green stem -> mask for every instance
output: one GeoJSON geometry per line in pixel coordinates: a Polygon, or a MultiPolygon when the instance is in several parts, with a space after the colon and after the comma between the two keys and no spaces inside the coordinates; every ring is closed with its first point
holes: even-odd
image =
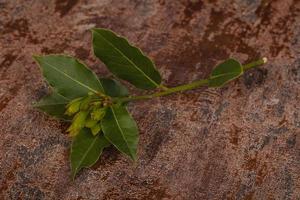
{"type": "Polygon", "coordinates": [[[162,92],[155,93],[147,95],[138,96],[134,96],[122,98],[119,99],[120,101],[125,102],[137,100],[149,99],[153,98],[167,95],[178,92],[182,92],[183,91],[195,89],[195,88],[206,85],[208,83],[208,79],[203,79],[205,80],[201,80],[193,82],[189,84],[181,85],[176,87],[170,88],[162,92]]]}
{"type": "MultiPolygon", "coordinates": [[[[209,79],[203,79],[201,80],[195,81],[191,83],[178,86],[172,88],[168,88],[164,86],[162,86],[160,87],[164,89],[164,91],[151,94],[147,95],[136,96],[132,96],[120,98],[117,98],[113,99],[113,101],[126,102],[139,100],[152,99],[152,98],[164,96],[179,92],[187,91],[188,90],[192,90],[203,86],[207,86],[209,81],[209,79]]],[[[243,66],[243,70],[245,71],[250,69],[261,65],[266,63],[267,61],[266,57],[258,60],[247,64],[243,66]]]]}
{"type": "Polygon", "coordinates": [[[160,88],[165,91],[169,89],[169,88],[161,84],[159,87],[160,88]]]}
{"type": "Polygon", "coordinates": [[[250,69],[253,68],[257,67],[258,66],[265,64],[267,62],[267,58],[265,57],[263,58],[258,60],[247,64],[243,66],[243,70],[245,71],[250,69]]]}

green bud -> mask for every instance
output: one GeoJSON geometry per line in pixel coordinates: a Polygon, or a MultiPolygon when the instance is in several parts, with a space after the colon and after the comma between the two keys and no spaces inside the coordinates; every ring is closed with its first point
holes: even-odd
{"type": "Polygon", "coordinates": [[[85,97],[82,101],[80,106],[80,110],[87,110],[89,108],[89,104],[92,98],[92,96],[88,95],[90,96],[85,97]]]}
{"type": "Polygon", "coordinates": [[[74,123],[76,127],[82,127],[80,128],[84,127],[86,119],[89,113],[88,111],[80,111],[80,112],[76,114],[73,120],[73,124],[74,123]]]}
{"type": "Polygon", "coordinates": [[[65,115],[71,116],[78,112],[79,111],[82,98],[77,98],[73,100],[69,103],[68,104],[66,107],[67,109],[65,113],[65,115]]]}
{"type": "Polygon", "coordinates": [[[71,125],[68,129],[67,131],[70,133],[70,136],[76,136],[79,132],[85,125],[85,122],[87,117],[89,113],[88,111],[82,111],[78,113],[74,116],[73,121],[71,125]]]}
{"type": "Polygon", "coordinates": [[[81,129],[80,128],[76,128],[73,123],[72,125],[71,123],[71,125],[67,130],[68,133],[69,131],[69,135],[72,137],[76,136],[79,132],[81,129]]]}
{"type": "Polygon", "coordinates": [[[106,112],[106,108],[94,108],[91,113],[91,118],[94,120],[99,121],[104,117],[106,112]]]}
{"type": "Polygon", "coordinates": [[[98,121],[96,120],[94,120],[90,118],[88,119],[87,119],[85,123],[85,127],[90,128],[91,128],[96,125],[98,121]]]}
{"type": "Polygon", "coordinates": [[[97,101],[95,102],[94,102],[91,104],[95,107],[101,107],[102,103],[103,102],[97,101]]]}
{"type": "Polygon", "coordinates": [[[101,124],[99,123],[97,124],[91,128],[91,131],[94,136],[98,134],[100,132],[101,128],[101,124]]]}

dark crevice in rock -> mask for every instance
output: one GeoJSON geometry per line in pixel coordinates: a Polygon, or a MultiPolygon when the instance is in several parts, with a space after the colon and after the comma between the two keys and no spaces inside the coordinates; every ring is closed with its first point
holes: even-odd
{"type": "Polygon", "coordinates": [[[79,0],[56,0],[55,5],[55,11],[60,13],[60,16],[63,17],[68,14],[71,9],[77,4],[79,0]]]}

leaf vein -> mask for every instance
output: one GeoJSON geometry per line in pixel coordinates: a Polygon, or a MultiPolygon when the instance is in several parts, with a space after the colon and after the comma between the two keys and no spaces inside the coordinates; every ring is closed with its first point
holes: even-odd
{"type": "Polygon", "coordinates": [[[75,174],[76,174],[78,169],[81,165],[84,159],[85,159],[89,152],[92,148],[96,142],[97,138],[97,136],[96,136],[91,144],[88,148],[86,152],[84,154],[82,158],[79,162],[77,166],[75,168],[75,174]]]}
{"type": "Polygon", "coordinates": [[[130,153],[132,154],[131,149],[130,151],[129,145],[126,139],[125,138],[123,130],[121,128],[117,118],[114,111],[113,107],[111,107],[112,112],[115,120],[117,124],[117,126],[121,133],[122,137],[123,138],[130,153]]]}
{"type": "Polygon", "coordinates": [[[129,62],[141,73],[153,84],[157,87],[160,86],[154,81],[146,74],[133,62],[125,55],[113,44],[104,37],[99,33],[96,31],[95,31],[99,36],[111,46],[115,49],[117,50],[117,52],[129,62]]]}
{"type": "MultiPolygon", "coordinates": [[[[57,69],[56,67],[45,61],[43,62],[58,72],[64,75],[70,79],[71,80],[77,83],[83,87],[95,93],[99,92],[86,85],[80,82],[75,79],[72,78],[72,77],[65,73],[57,69]]],[[[102,85],[101,86],[102,88],[102,85]]]]}

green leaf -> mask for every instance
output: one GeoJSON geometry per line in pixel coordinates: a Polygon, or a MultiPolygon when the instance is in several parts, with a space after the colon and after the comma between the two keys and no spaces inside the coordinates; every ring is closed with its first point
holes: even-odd
{"type": "Polygon", "coordinates": [[[161,77],[159,73],[155,67],[152,61],[141,52],[141,50],[129,44],[125,38],[117,36],[114,32],[104,29],[92,29],[93,39],[93,45],[94,53],[108,68],[113,74],[122,79],[126,80],[138,88],[143,89],[152,89],[156,88],[160,85],[161,81],[161,77]]]}
{"type": "Polygon", "coordinates": [[[111,79],[105,78],[101,78],[100,80],[103,86],[105,93],[106,94],[112,97],[122,97],[130,95],[126,87],[124,86],[118,81],[111,79]]]}
{"type": "Polygon", "coordinates": [[[107,109],[107,113],[101,122],[102,130],[104,132],[104,136],[120,151],[125,154],[129,156],[134,160],[136,160],[136,156],[138,141],[138,129],[135,121],[130,115],[125,107],[121,106],[113,105],[107,109]]]}
{"type": "Polygon", "coordinates": [[[74,179],[75,175],[84,167],[89,167],[93,165],[99,158],[104,148],[108,147],[110,144],[105,138],[103,135],[99,135],[99,134],[95,136],[92,135],[89,129],[82,129],[79,134],[75,137],[72,143],[71,150],[71,160],[72,178],[74,179]]]}
{"type": "Polygon", "coordinates": [[[52,93],[44,97],[38,102],[34,104],[34,108],[35,107],[44,112],[45,112],[51,116],[52,116],[59,119],[70,120],[70,117],[69,117],[64,114],[65,112],[65,107],[68,103],[69,101],[70,100],[65,97],[53,91],[52,93]]]}
{"type": "Polygon", "coordinates": [[[45,56],[34,56],[35,59],[39,64],[42,70],[44,76],[51,86],[55,88],[56,91],[67,98],[72,99],[79,97],[86,96],[90,92],[96,93],[104,91],[102,86],[96,75],[89,69],[85,65],[81,63],[77,60],[71,57],[63,55],[49,55],[45,56]]]}
{"type": "Polygon", "coordinates": [[[222,63],[216,66],[216,67],[212,72],[211,76],[209,78],[209,87],[221,87],[228,82],[234,79],[235,79],[243,74],[243,68],[242,66],[237,60],[233,59],[228,59],[222,63]]]}

